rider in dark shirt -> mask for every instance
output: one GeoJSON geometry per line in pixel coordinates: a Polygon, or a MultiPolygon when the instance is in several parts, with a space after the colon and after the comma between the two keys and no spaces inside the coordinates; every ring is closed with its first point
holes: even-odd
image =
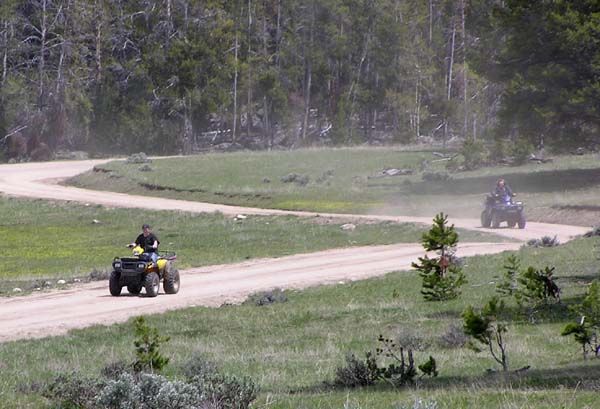
{"type": "Polygon", "coordinates": [[[495,197],[502,198],[508,195],[509,197],[513,197],[514,195],[510,187],[506,184],[504,178],[499,178],[501,179],[498,179],[497,183],[493,191],[492,190],[492,195],[495,197]]]}
{"type": "Polygon", "coordinates": [[[158,238],[152,233],[151,226],[145,223],[142,227],[142,233],[136,238],[135,242],[131,243],[131,246],[139,246],[143,249],[146,254],[150,255],[152,261],[156,262],[158,258],[158,254],[157,254],[159,242],[158,238]]]}

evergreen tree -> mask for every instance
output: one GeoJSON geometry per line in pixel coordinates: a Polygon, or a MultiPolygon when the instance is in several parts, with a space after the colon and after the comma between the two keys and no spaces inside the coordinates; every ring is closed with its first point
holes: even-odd
{"type": "Polygon", "coordinates": [[[456,298],[460,293],[460,287],[467,281],[461,268],[456,262],[455,253],[458,242],[458,235],[454,229],[454,225],[447,226],[447,216],[440,212],[434,219],[432,228],[422,236],[422,242],[424,249],[428,252],[433,252],[438,253],[436,257],[431,258],[427,255],[419,258],[419,263],[412,263],[413,268],[417,269],[423,280],[422,288],[421,292],[426,300],[431,301],[441,301],[456,298]]]}
{"type": "MultiPolygon", "coordinates": [[[[472,337],[477,341],[487,347],[495,361],[502,365],[503,371],[508,371],[509,364],[504,335],[508,330],[507,325],[499,321],[499,317],[504,307],[504,303],[494,296],[480,311],[476,311],[471,305],[462,314],[464,325],[464,330],[465,334],[472,337]]],[[[478,352],[482,351],[474,344],[470,344],[471,348],[478,352]]]]}

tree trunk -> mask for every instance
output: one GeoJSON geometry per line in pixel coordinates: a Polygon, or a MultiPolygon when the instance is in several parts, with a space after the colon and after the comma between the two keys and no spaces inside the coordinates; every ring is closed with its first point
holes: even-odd
{"type": "Polygon", "coordinates": [[[304,76],[304,113],[301,138],[303,144],[306,142],[310,110],[312,80],[312,56],[311,54],[313,46],[314,34],[315,5],[311,3],[311,11],[309,29],[309,37],[308,44],[303,44],[304,76]]]}
{"type": "Polygon", "coordinates": [[[3,52],[2,65],[3,69],[2,76],[2,85],[4,86],[6,82],[7,77],[8,63],[8,50],[9,46],[8,41],[8,21],[4,21],[3,43],[4,47],[3,52]]]}
{"type": "Polygon", "coordinates": [[[43,109],[44,101],[45,86],[44,82],[45,66],[45,58],[47,42],[47,0],[42,0],[42,19],[40,29],[40,47],[39,70],[38,99],[38,105],[39,109],[43,109]]]}
{"type": "Polygon", "coordinates": [[[247,105],[247,125],[246,129],[247,137],[250,137],[252,121],[252,81],[251,56],[252,48],[251,50],[252,38],[252,7],[251,0],[248,0],[248,51],[247,58],[248,64],[247,105]]]}
{"type": "Polygon", "coordinates": [[[234,64],[234,73],[233,96],[233,115],[232,138],[232,143],[236,143],[237,129],[237,98],[238,76],[238,40],[239,42],[237,29],[236,31],[235,37],[234,64]]]}
{"type": "MultiPolygon", "coordinates": [[[[95,18],[96,23],[95,47],[95,81],[98,86],[102,82],[102,39],[103,21],[99,13],[95,18]]],[[[99,10],[97,2],[96,3],[96,10],[99,10]]]]}
{"type": "Polygon", "coordinates": [[[463,109],[464,113],[463,132],[463,137],[467,138],[468,130],[468,119],[469,113],[468,100],[468,96],[467,65],[466,56],[467,52],[466,47],[465,15],[465,0],[461,0],[461,31],[462,35],[461,40],[463,72],[463,109]]]}
{"type": "MultiPolygon", "coordinates": [[[[451,100],[452,83],[454,58],[455,48],[456,26],[455,22],[453,17],[452,24],[451,49],[450,50],[450,59],[448,68],[447,87],[447,101],[451,100]]],[[[446,145],[448,136],[448,123],[449,119],[447,113],[444,121],[444,125],[443,146],[445,149],[446,145]]]]}

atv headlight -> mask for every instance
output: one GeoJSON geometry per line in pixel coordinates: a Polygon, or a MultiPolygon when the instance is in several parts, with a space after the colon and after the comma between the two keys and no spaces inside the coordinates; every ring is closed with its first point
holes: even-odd
{"type": "Polygon", "coordinates": [[[114,264],[113,262],[113,266],[116,270],[117,269],[121,268],[121,263],[119,262],[115,262],[114,264]]]}
{"type": "Polygon", "coordinates": [[[138,263],[137,266],[138,269],[145,269],[146,265],[145,263],[138,263]]]}

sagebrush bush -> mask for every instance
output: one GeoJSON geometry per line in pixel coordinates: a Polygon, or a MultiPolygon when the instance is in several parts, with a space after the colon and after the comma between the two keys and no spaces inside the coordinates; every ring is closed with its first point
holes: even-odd
{"type": "Polygon", "coordinates": [[[356,387],[373,385],[379,377],[379,370],[375,358],[371,352],[367,352],[364,361],[357,358],[354,354],[348,353],[345,358],[346,362],[345,366],[339,367],[336,370],[336,374],[334,380],[334,385],[338,386],[351,388],[356,387]]]}
{"type": "Polygon", "coordinates": [[[133,368],[132,366],[119,361],[117,362],[110,363],[103,367],[101,371],[101,374],[104,378],[113,380],[118,378],[121,374],[126,373],[132,372],[133,368]]]}
{"type": "Polygon", "coordinates": [[[250,295],[245,302],[259,306],[263,306],[272,304],[277,303],[281,303],[289,301],[284,291],[278,288],[272,290],[255,293],[250,295]]]}
{"type": "Polygon", "coordinates": [[[589,238],[592,237],[600,236],[600,226],[594,226],[593,229],[585,233],[584,236],[585,237],[589,238]]]}
{"type": "Polygon", "coordinates": [[[375,357],[368,351],[363,362],[353,354],[346,354],[346,365],[338,367],[335,372],[335,378],[333,381],[334,385],[349,388],[355,388],[359,386],[366,386],[373,385],[379,377],[379,371],[375,357]]]}
{"type": "Polygon", "coordinates": [[[65,374],[60,374],[49,383],[43,391],[42,395],[54,403],[56,408],[89,408],[93,407],[97,393],[103,387],[104,382],[98,379],[85,377],[76,372],[65,374]]]}
{"type": "Polygon", "coordinates": [[[465,346],[469,340],[469,339],[465,334],[462,327],[456,324],[451,324],[442,335],[439,336],[438,343],[440,347],[450,349],[461,348],[465,346]]]}
{"type": "Polygon", "coordinates": [[[539,239],[532,239],[527,242],[527,245],[533,247],[554,247],[560,245],[560,243],[556,236],[553,237],[549,236],[544,236],[539,239]]]}
{"type": "Polygon", "coordinates": [[[218,368],[216,364],[208,360],[207,358],[200,354],[195,354],[181,366],[181,371],[188,381],[196,377],[207,378],[218,372],[218,368]]]}
{"type": "Polygon", "coordinates": [[[48,398],[55,408],[70,409],[74,408],[85,409],[185,409],[200,408],[223,409],[247,409],[256,398],[258,390],[255,384],[247,378],[239,379],[232,376],[213,374],[195,377],[189,381],[171,380],[161,375],[146,373],[133,373],[123,372],[114,379],[102,380],[83,377],[76,373],[58,376],[45,389],[44,396],[48,398]]]}

